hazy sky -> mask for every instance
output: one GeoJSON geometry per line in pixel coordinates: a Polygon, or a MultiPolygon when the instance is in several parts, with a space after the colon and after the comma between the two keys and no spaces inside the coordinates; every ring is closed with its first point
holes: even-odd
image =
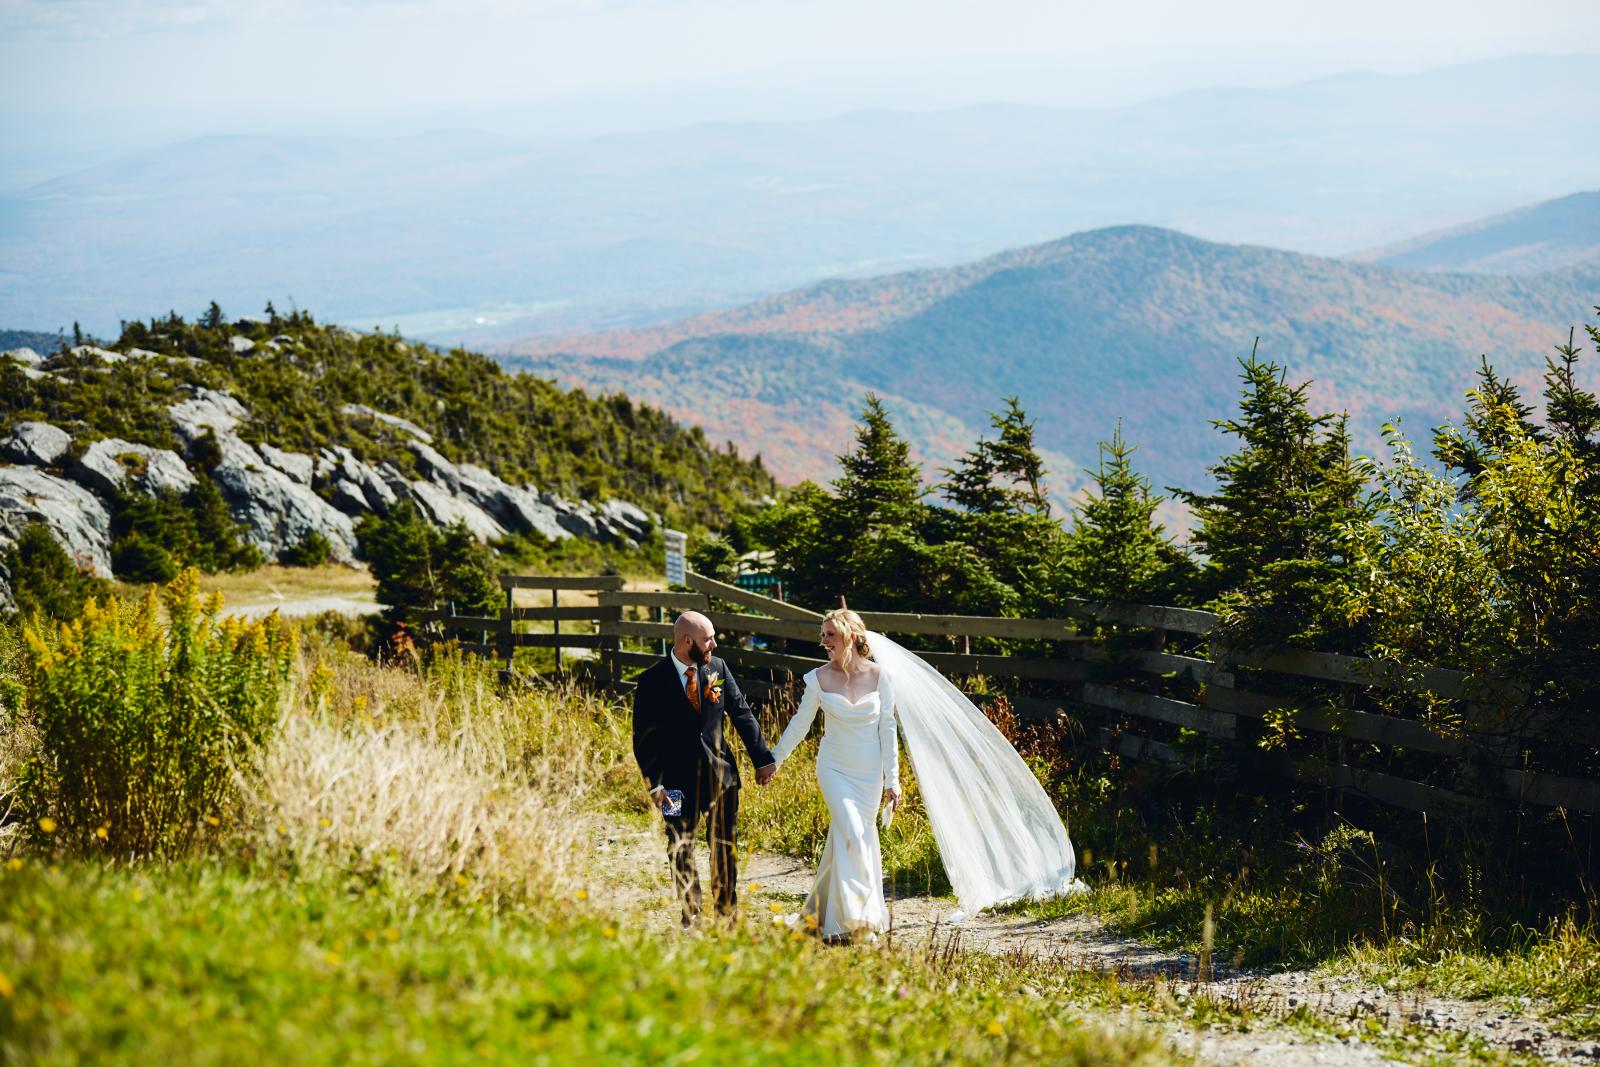
{"type": "Polygon", "coordinates": [[[1057,106],[1114,106],[1218,84],[1266,89],[1356,68],[1401,74],[1513,52],[1592,52],[1600,38],[1600,4],[1592,0],[1348,0],[1338,5],[1297,0],[1124,0],[1110,4],[1063,0],[168,0],[0,0],[0,192],[19,189],[139,150],[207,134],[407,135],[443,128],[471,128],[520,137],[570,137],[716,121],[795,121],[873,107],[928,109],[995,101],[1057,106]]]}
{"type": "Polygon", "coordinates": [[[1030,56],[1105,50],[1244,45],[1362,51],[1421,66],[1519,50],[1590,51],[1600,29],[1600,5],[1590,0],[1449,0],[1347,0],[1339,4],[1265,0],[1135,0],[1111,4],[1022,0],[449,0],[0,0],[4,79],[0,107],[30,109],[105,105],[179,107],[191,105],[371,108],[545,99],[563,94],[647,83],[716,80],[791,82],[807,74],[915,57],[967,55],[1030,56]]]}

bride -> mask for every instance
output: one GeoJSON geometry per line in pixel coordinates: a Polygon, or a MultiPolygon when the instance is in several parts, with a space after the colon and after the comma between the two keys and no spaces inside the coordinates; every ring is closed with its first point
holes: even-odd
{"type": "Polygon", "coordinates": [[[963,910],[969,914],[998,903],[1081,891],[1087,887],[1075,879],[1075,857],[1066,829],[1035,776],[989,720],[934,668],[883,635],[869,632],[856,612],[840,608],[823,616],[820,641],[830,661],[806,674],[802,701],[772,752],[779,767],[807,735],[819,707],[827,709],[815,770],[832,819],[816,879],[802,909],[826,939],[841,939],[873,934],[888,929],[877,818],[881,801],[886,821],[900,802],[896,722],[904,733],[943,863],[963,910]]]}

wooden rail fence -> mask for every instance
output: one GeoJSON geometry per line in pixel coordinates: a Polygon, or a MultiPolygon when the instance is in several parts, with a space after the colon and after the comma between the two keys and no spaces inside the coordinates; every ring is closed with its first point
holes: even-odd
{"type": "MultiPolygon", "coordinates": [[[[1593,725],[1557,738],[1498,726],[1462,672],[1439,668],[1403,671],[1395,665],[1356,657],[1306,651],[1231,650],[1207,638],[1219,621],[1212,612],[1174,607],[1067,600],[1054,620],[861,612],[868,626],[891,635],[943,640],[957,649],[918,652],[957,683],[984,678],[978,701],[994,699],[988,689],[998,685],[1020,717],[1038,719],[1066,714],[1082,722],[1085,740],[1127,759],[1189,768],[1210,760],[1412,811],[1507,810],[1531,806],[1600,813],[1600,781],[1535,770],[1535,756],[1554,745],[1600,745],[1593,725]],[[1359,706],[1361,694],[1383,689],[1454,702],[1474,729],[1439,730],[1420,720],[1359,706]],[[1334,755],[1259,746],[1265,723],[1286,717],[1296,735],[1330,739],[1334,755]],[[975,652],[971,644],[989,639],[1030,643],[1028,654],[975,652]],[[1286,682],[1335,690],[1332,696],[1274,693],[1286,682]]],[[[518,648],[553,648],[557,677],[577,670],[593,684],[626,691],[630,674],[657,661],[672,638],[671,616],[686,609],[705,612],[719,632],[718,654],[739,671],[741,687],[757,701],[791,693],[796,676],[823,662],[815,645],[821,613],[690,572],[687,591],[629,591],[620,577],[500,576],[505,605],[494,616],[435,611],[421,616],[470,653],[500,660],[509,671],[518,648]],[[549,594],[549,606],[518,605],[517,591],[549,594]]]]}

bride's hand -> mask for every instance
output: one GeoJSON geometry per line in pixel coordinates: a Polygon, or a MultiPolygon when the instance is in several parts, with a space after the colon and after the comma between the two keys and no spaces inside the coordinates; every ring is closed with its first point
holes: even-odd
{"type": "Polygon", "coordinates": [[[885,789],[883,794],[885,803],[897,810],[901,798],[901,794],[899,790],[891,787],[885,789]]]}

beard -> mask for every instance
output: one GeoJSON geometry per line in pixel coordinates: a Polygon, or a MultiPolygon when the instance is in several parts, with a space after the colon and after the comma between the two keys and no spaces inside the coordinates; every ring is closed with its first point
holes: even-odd
{"type": "Polygon", "coordinates": [[[691,661],[697,665],[702,666],[706,664],[708,657],[706,651],[696,644],[691,644],[688,649],[688,654],[691,661]]]}

